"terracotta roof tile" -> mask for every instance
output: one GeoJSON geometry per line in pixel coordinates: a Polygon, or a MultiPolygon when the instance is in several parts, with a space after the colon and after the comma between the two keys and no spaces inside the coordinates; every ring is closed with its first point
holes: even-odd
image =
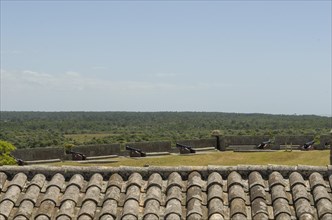
{"type": "Polygon", "coordinates": [[[271,219],[293,219],[306,220],[317,219],[332,220],[332,214],[332,171],[331,166],[325,167],[299,166],[279,166],[275,165],[259,166],[240,165],[232,167],[209,166],[205,167],[121,167],[117,168],[93,167],[14,167],[6,166],[0,167],[0,220],[14,219],[59,220],[88,220],[143,219],[147,220],[170,219],[207,219],[211,220],[246,219],[258,220],[271,219]]]}

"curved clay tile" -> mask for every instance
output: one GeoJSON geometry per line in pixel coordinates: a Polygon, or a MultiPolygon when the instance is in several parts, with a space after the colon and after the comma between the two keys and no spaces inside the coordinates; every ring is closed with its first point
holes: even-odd
{"type": "Polygon", "coordinates": [[[263,179],[260,173],[256,171],[254,171],[250,173],[248,179],[249,184],[249,188],[251,188],[258,185],[258,186],[265,187],[265,184],[263,179]]]}
{"type": "Polygon", "coordinates": [[[126,189],[129,190],[127,189],[134,185],[136,185],[139,189],[140,191],[143,184],[142,176],[138,173],[134,173],[130,175],[126,185],[126,189]]]}
{"type": "Polygon", "coordinates": [[[28,200],[23,200],[25,201],[21,202],[20,206],[16,214],[14,219],[16,220],[24,218],[22,219],[30,219],[33,211],[34,205],[34,203],[32,201],[28,200]]]}
{"type": "Polygon", "coordinates": [[[7,179],[7,176],[4,172],[0,172],[0,190],[1,192],[4,187],[5,183],[7,179]]]}
{"type": "Polygon", "coordinates": [[[123,183],[123,179],[119,174],[115,173],[114,175],[113,173],[109,179],[107,186],[107,190],[110,187],[115,186],[119,188],[121,190],[123,183]]]}
{"type": "Polygon", "coordinates": [[[117,215],[117,211],[118,205],[116,200],[111,200],[111,199],[104,202],[103,205],[102,209],[100,213],[100,219],[116,219],[117,215]]]}
{"type": "Polygon", "coordinates": [[[252,215],[255,219],[256,216],[257,220],[259,215],[260,217],[258,218],[263,219],[268,219],[268,210],[266,202],[266,200],[260,197],[255,199],[254,199],[251,204],[252,215]]]}
{"type": "Polygon", "coordinates": [[[103,183],[103,178],[101,174],[97,173],[93,175],[90,179],[86,188],[86,190],[87,192],[89,188],[92,187],[98,187],[100,190],[101,192],[103,183]]]}
{"type": "Polygon", "coordinates": [[[242,182],[242,178],[240,174],[234,171],[232,172],[228,175],[227,181],[227,185],[229,189],[232,185],[236,184],[237,185],[241,185],[242,187],[244,186],[242,182]]]}
{"type": "Polygon", "coordinates": [[[222,186],[216,183],[217,184],[211,185],[208,189],[208,202],[213,199],[216,198],[221,199],[219,200],[223,201],[223,191],[222,186]]]}
{"type": "Polygon", "coordinates": [[[247,217],[246,207],[245,202],[242,198],[234,198],[230,204],[230,215],[232,219],[233,219],[236,214],[238,217],[243,216],[243,217],[247,217]]]}
{"type": "MultiPolygon", "coordinates": [[[[139,204],[137,200],[133,199],[128,199],[130,200],[126,200],[126,201],[123,208],[123,214],[121,219],[126,219],[130,220],[134,219],[138,219],[139,209],[139,204]]],[[[133,187],[138,187],[136,186],[130,186],[133,187]]]]}
{"type": "Polygon", "coordinates": [[[55,174],[52,178],[50,182],[48,182],[46,189],[48,189],[48,188],[53,186],[59,188],[59,190],[62,190],[64,187],[65,179],[63,175],[59,173],[55,174]]]}
{"type": "MultiPolygon", "coordinates": [[[[148,219],[146,220],[155,219],[159,219],[160,211],[160,203],[159,201],[154,199],[151,199],[146,202],[145,201],[144,215],[143,219],[148,219]]],[[[155,188],[157,188],[156,186],[155,188]]]]}
{"type": "Polygon", "coordinates": [[[222,218],[219,219],[223,219],[224,217],[224,208],[223,201],[219,198],[214,198],[210,200],[209,199],[208,208],[209,212],[208,214],[210,219],[216,219],[221,216],[222,218]]]}
{"type": "Polygon", "coordinates": [[[285,186],[285,182],[283,177],[279,172],[275,171],[271,173],[269,177],[269,180],[268,180],[270,188],[275,186],[276,185],[280,185],[285,186]]]}
{"type": "Polygon", "coordinates": [[[311,220],[309,219],[314,219],[315,212],[312,208],[309,201],[307,199],[301,198],[295,202],[296,214],[298,219],[306,219],[311,220]]]}
{"type": "Polygon", "coordinates": [[[20,190],[22,190],[27,180],[27,176],[23,173],[19,173],[14,176],[14,177],[10,182],[7,187],[8,188],[10,188],[12,186],[16,186],[20,188],[20,190]]]}
{"type": "MultiPolygon", "coordinates": [[[[36,220],[50,220],[54,211],[55,207],[55,203],[51,200],[46,200],[42,202],[37,212],[36,216],[36,220]]],[[[53,188],[55,188],[54,186],[53,188]]]]}
{"type": "Polygon", "coordinates": [[[178,219],[180,220],[182,217],[182,207],[181,202],[177,199],[171,199],[167,201],[165,212],[165,219],[169,220],[178,219]]]}
{"type": "Polygon", "coordinates": [[[212,185],[217,184],[221,186],[222,188],[223,184],[223,180],[222,177],[219,173],[215,172],[211,173],[208,177],[207,184],[207,188],[208,188],[212,185]]]}
{"type": "Polygon", "coordinates": [[[76,185],[79,190],[80,191],[81,191],[84,185],[84,179],[82,175],[80,174],[76,174],[74,175],[73,175],[68,184],[66,188],[67,188],[66,190],[67,192],[67,189],[71,186],[76,185]]]}
{"type": "Polygon", "coordinates": [[[94,219],[107,220],[158,220],[162,219],[171,220],[242,220],[246,219],[259,220],[332,220],[332,177],[330,167],[286,166],[276,166],[272,165],[257,167],[258,166],[241,166],[221,167],[217,166],[201,167],[161,167],[135,168],[127,167],[123,168],[89,167],[80,168],[42,167],[28,167],[6,166],[0,167],[0,220],[19,220],[23,219],[48,220],[90,220],[94,219]],[[124,180],[123,176],[129,179],[124,180]]]}
{"type": "Polygon", "coordinates": [[[84,202],[78,214],[78,219],[94,219],[96,210],[97,209],[97,205],[94,201],[90,200],[88,200],[84,202]]]}
{"type": "Polygon", "coordinates": [[[166,191],[170,190],[168,189],[174,186],[178,186],[182,191],[183,187],[183,184],[182,179],[179,173],[175,172],[172,173],[168,176],[167,187],[166,191]]]}
{"type": "Polygon", "coordinates": [[[148,183],[147,189],[149,189],[149,187],[156,186],[160,188],[161,189],[162,189],[163,181],[161,175],[157,173],[152,173],[154,174],[150,175],[148,182],[148,183]]]}
{"type": "Polygon", "coordinates": [[[277,198],[273,203],[273,205],[274,215],[276,219],[281,219],[285,218],[285,219],[289,218],[290,220],[291,215],[291,211],[287,200],[283,198],[277,198]],[[283,216],[285,217],[282,217],[283,216]]]}
{"type": "Polygon", "coordinates": [[[160,205],[161,203],[162,193],[161,189],[157,186],[151,186],[153,187],[149,187],[146,193],[146,197],[145,199],[144,206],[147,206],[146,203],[151,200],[156,200],[160,205]]]}
{"type": "Polygon", "coordinates": [[[290,174],[289,178],[290,186],[291,188],[295,186],[296,185],[300,184],[304,186],[305,187],[306,185],[304,180],[301,174],[297,172],[294,172],[290,174]]]}

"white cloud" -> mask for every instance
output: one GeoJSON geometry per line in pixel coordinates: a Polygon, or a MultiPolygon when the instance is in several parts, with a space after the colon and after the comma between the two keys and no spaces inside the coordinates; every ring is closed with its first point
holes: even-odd
{"type": "Polygon", "coordinates": [[[214,83],[213,84],[201,82],[197,83],[187,83],[179,82],[167,83],[160,80],[160,82],[138,81],[117,81],[99,78],[95,75],[86,75],[73,71],[69,71],[58,74],[43,73],[29,70],[19,71],[13,71],[1,70],[1,108],[9,110],[111,110],[151,110],[155,109],[164,110],[168,110],[177,106],[181,109],[185,105],[197,105],[201,106],[197,100],[206,98],[210,92],[216,89],[220,92],[222,84],[214,83]]]}
{"type": "MultiPolygon", "coordinates": [[[[177,88],[177,86],[173,84],[145,82],[137,81],[120,81],[104,80],[92,77],[82,75],[71,70],[61,74],[53,74],[43,73],[27,70],[16,72],[18,71],[11,71],[1,70],[1,84],[4,90],[14,90],[24,91],[29,90],[50,92],[63,91],[80,91],[84,90],[89,91],[98,91],[102,92],[107,91],[138,92],[150,92],[156,90],[173,90],[177,88]]],[[[192,89],[192,86],[180,86],[182,87],[177,89],[192,89]]]]}
{"type": "Polygon", "coordinates": [[[89,91],[119,91],[128,93],[133,92],[139,92],[170,91],[179,90],[177,91],[190,90],[205,89],[212,86],[206,83],[188,84],[183,84],[179,85],[175,83],[154,82],[134,81],[114,81],[107,79],[100,79],[94,76],[86,76],[74,71],[69,71],[59,74],[54,74],[42,73],[28,70],[20,71],[11,71],[1,70],[1,83],[5,90],[9,90],[13,89],[22,91],[27,90],[46,91],[80,91],[84,90],[89,91]]]}
{"type": "Polygon", "coordinates": [[[72,71],[68,71],[65,73],[67,76],[76,77],[80,77],[80,74],[78,72],[72,71]]]}

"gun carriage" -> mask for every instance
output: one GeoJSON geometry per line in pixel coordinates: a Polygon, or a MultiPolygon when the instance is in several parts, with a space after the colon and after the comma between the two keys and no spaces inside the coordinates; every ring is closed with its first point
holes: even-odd
{"type": "Polygon", "coordinates": [[[135,148],[128,146],[126,146],[126,150],[131,152],[128,153],[130,153],[130,157],[146,157],[146,153],[144,152],[140,149],[135,148]]]}
{"type": "Polygon", "coordinates": [[[195,153],[197,152],[190,146],[185,145],[177,143],[176,142],[176,147],[179,148],[180,152],[180,154],[184,154],[195,153]]]}

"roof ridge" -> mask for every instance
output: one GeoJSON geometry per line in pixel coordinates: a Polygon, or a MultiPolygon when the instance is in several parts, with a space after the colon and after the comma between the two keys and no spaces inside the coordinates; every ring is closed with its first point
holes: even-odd
{"type": "Polygon", "coordinates": [[[203,177],[207,177],[211,172],[217,172],[224,176],[226,176],[233,171],[237,171],[241,175],[245,176],[249,175],[253,171],[257,171],[266,176],[274,171],[278,171],[284,176],[288,176],[293,172],[298,172],[305,176],[307,176],[314,172],[317,172],[325,175],[332,173],[332,165],[322,166],[296,165],[275,165],[271,164],[267,165],[242,165],[240,164],[235,166],[219,166],[215,165],[201,166],[180,166],[176,167],[172,166],[157,166],[141,167],[123,166],[117,167],[95,166],[91,167],[73,166],[62,166],[56,167],[43,165],[43,166],[38,165],[32,166],[0,166],[0,172],[4,172],[9,176],[13,176],[18,173],[25,173],[28,177],[32,177],[37,174],[43,174],[47,177],[51,177],[57,173],[59,173],[68,178],[78,173],[82,174],[86,178],[90,178],[93,174],[98,173],[105,177],[109,176],[114,173],[118,173],[123,177],[127,179],[131,173],[139,173],[143,178],[147,178],[153,173],[157,172],[164,178],[174,172],[178,172],[182,176],[187,177],[189,173],[196,171],[200,173],[203,177]]]}

